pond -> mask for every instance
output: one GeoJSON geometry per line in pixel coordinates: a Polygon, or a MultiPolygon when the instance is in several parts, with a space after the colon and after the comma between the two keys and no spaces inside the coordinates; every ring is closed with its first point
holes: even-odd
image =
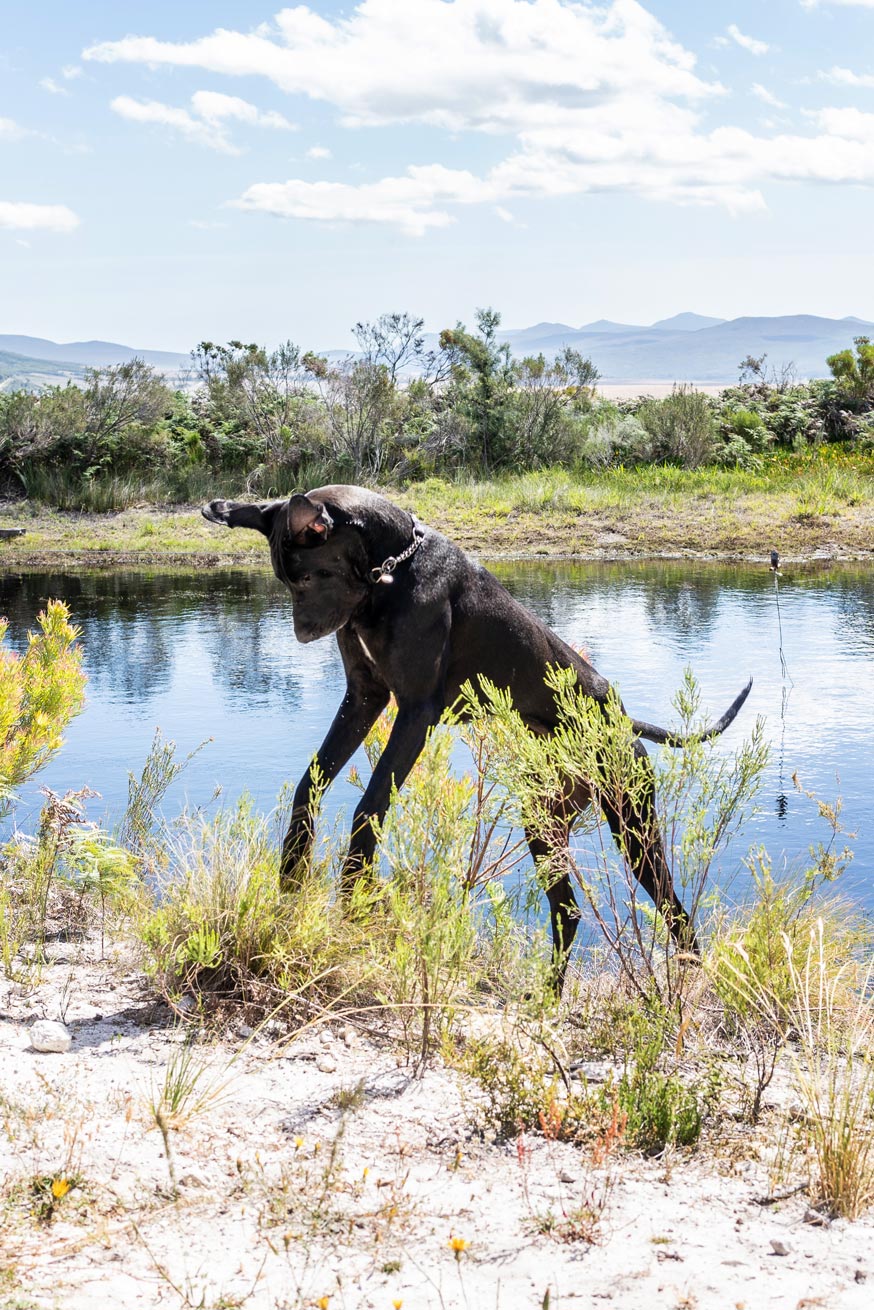
{"type": "MultiPolygon", "coordinates": [[[[779,612],[787,674],[782,670],[775,581],[767,568],[675,562],[605,564],[512,562],[493,566],[505,585],[573,645],[584,647],[599,670],[619,685],[625,704],[635,716],[665,725],[677,720],[670,703],[687,665],[694,668],[708,715],[721,714],[751,673],[755,680],[749,702],[718,748],[733,751],[760,714],[773,750],[757,814],[722,863],[726,877],[737,868],[751,841],[766,843],[776,863],[798,863],[812,842],[829,837],[813,802],[796,790],[791,777],[830,802],[840,795],[856,855],[846,886],[874,909],[874,805],[871,793],[871,724],[874,699],[874,572],[852,567],[787,566],[779,584],[779,612]]],[[[82,631],[88,686],[86,710],[70,726],[63,752],[22,793],[16,819],[25,830],[33,825],[42,783],[58,791],[88,786],[101,794],[89,815],[116,820],[125,806],[128,771],[141,769],[157,726],[186,753],[210,737],[164,803],[170,816],[184,804],[209,805],[218,786],[228,799],[248,790],[260,808],[271,809],[284,782],[300,776],[336,710],[345,680],[333,638],[302,647],[293,640],[290,599],[269,573],[258,571],[156,572],[13,573],[0,576],[0,612],[10,617],[10,642],[19,649],[47,597],[65,599],[82,631]]],[[[347,820],[358,794],[340,778],[325,805],[328,822],[345,808],[347,820]]]]}

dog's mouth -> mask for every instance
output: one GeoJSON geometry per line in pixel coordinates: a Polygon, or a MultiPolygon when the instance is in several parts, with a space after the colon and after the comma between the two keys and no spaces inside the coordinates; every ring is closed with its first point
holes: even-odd
{"type": "Polygon", "coordinates": [[[332,634],[342,627],[345,621],[345,617],[337,617],[336,621],[330,620],[323,620],[318,623],[294,616],[294,630],[296,639],[302,644],[307,644],[332,634]]]}

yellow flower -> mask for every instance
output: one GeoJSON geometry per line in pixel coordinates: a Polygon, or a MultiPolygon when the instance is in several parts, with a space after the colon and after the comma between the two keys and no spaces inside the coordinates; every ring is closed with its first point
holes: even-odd
{"type": "Polygon", "coordinates": [[[395,1298],[392,1303],[394,1310],[401,1310],[402,1305],[403,1303],[401,1298],[395,1298]]]}
{"type": "Polygon", "coordinates": [[[296,1136],[294,1140],[295,1149],[300,1150],[304,1145],[304,1138],[301,1136],[296,1136]]]}
{"type": "Polygon", "coordinates": [[[369,1167],[365,1166],[363,1170],[362,1176],[362,1180],[365,1182],[369,1173],[369,1167]]]}
{"type": "Polygon", "coordinates": [[[66,1195],[70,1189],[71,1183],[65,1178],[57,1178],[52,1181],[51,1190],[52,1194],[55,1199],[60,1199],[66,1195]]]}
{"type": "Polygon", "coordinates": [[[330,1295],[324,1295],[318,1299],[317,1303],[318,1310],[328,1310],[330,1299],[330,1295]]]}
{"type": "Polygon", "coordinates": [[[463,1238],[451,1236],[449,1241],[449,1245],[453,1252],[457,1261],[460,1260],[461,1254],[469,1247],[469,1242],[463,1238]]]}

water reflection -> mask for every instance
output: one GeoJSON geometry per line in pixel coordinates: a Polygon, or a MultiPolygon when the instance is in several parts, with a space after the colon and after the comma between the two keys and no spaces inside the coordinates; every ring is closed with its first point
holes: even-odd
{"type": "MultiPolygon", "coordinates": [[[[784,651],[794,688],[782,677],[773,583],[769,569],[666,561],[642,564],[503,563],[494,567],[506,586],[573,644],[585,648],[603,673],[619,684],[627,708],[637,716],[661,723],[676,721],[671,699],[686,665],[694,667],[709,714],[721,713],[751,672],[756,684],[742,716],[718,746],[723,752],[735,749],[758,715],[763,716],[773,752],[760,812],[733,857],[736,863],[751,838],[766,842],[774,854],[798,860],[820,836],[815,805],[793,788],[792,775],[829,801],[841,794],[847,826],[857,831],[856,881],[867,887],[874,849],[869,763],[874,647],[874,573],[860,568],[786,568],[779,582],[784,651]]],[[[187,794],[193,803],[206,803],[218,782],[233,796],[248,788],[260,806],[271,807],[283,782],[297,779],[325,731],[343,691],[342,665],[332,640],[301,647],[293,640],[288,597],[267,572],[8,574],[0,580],[0,611],[11,619],[11,640],[20,646],[40,607],[50,595],[66,599],[82,629],[89,683],[87,711],[69,728],[67,748],[39,780],[57,789],[88,784],[102,793],[109,814],[118,814],[125,800],[128,770],[140,768],[157,724],[186,751],[208,737],[214,742],[196,758],[168,806],[171,813],[187,794]]],[[[333,790],[327,816],[355,802],[354,792],[342,781],[333,790]]],[[[35,805],[35,787],[24,800],[35,805]]]]}

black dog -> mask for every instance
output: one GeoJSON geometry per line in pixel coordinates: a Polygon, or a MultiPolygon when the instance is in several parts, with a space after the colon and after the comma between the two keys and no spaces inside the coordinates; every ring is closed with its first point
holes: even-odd
{"type": "MultiPolygon", "coordinates": [[[[468,680],[476,687],[480,674],[511,693],[515,708],[532,731],[549,732],[556,726],[556,706],[543,678],[549,665],[573,668],[583,692],[603,705],[610,685],[592,666],[521,605],[490,574],[439,533],[424,526],[380,495],[359,487],[334,485],[263,505],[214,501],[201,511],[210,522],[258,530],[268,538],[275,574],[291,591],[295,636],[304,643],[335,633],[347,676],[347,690],[329,732],[295,793],[291,823],[283,845],[281,877],[284,886],[293,887],[313,842],[315,798],[313,772],[331,782],[356,750],[394,694],[398,712],[388,743],[356,808],[341,888],[347,893],[372,860],[376,846],[372,819],[384,819],[393,783],[400,787],[420,754],[428,733],[468,680]]],[[[674,889],[656,822],[653,787],[644,798],[628,799],[614,808],[599,797],[604,814],[638,881],[663,912],[676,940],[694,949],[694,938],[674,889]]],[[[547,889],[559,989],[577,924],[577,905],[566,865],[553,871],[547,889]]],[[[534,861],[553,856],[566,843],[571,822],[591,802],[590,788],[577,786],[556,806],[554,840],[527,833],[534,861]]],[[[635,735],[657,742],[681,745],[670,731],[632,719],[635,735]]],[[[707,735],[719,734],[731,723],[749,693],[749,683],[707,735]]],[[[635,750],[645,758],[644,747],[636,740],[635,750]]]]}

